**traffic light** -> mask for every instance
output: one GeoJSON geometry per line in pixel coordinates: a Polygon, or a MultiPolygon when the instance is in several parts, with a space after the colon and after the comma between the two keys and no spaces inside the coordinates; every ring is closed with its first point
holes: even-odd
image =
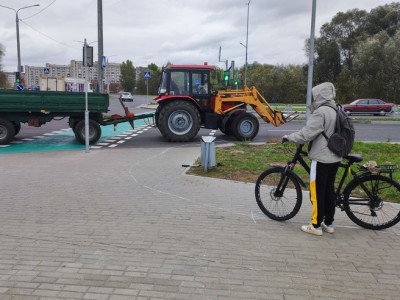
{"type": "Polygon", "coordinates": [[[85,66],[92,67],[93,65],[93,48],[94,47],[85,45],[84,44],[83,51],[83,66],[85,66]],[[86,53],[85,52],[85,46],[86,46],[86,53]],[[86,55],[86,57],[85,58],[85,53],[86,55]]]}
{"type": "Polygon", "coordinates": [[[22,83],[21,82],[20,72],[15,72],[15,82],[18,84],[22,83]]]}
{"type": "Polygon", "coordinates": [[[228,70],[224,71],[224,81],[227,82],[229,81],[230,77],[230,72],[231,71],[228,70]]]}

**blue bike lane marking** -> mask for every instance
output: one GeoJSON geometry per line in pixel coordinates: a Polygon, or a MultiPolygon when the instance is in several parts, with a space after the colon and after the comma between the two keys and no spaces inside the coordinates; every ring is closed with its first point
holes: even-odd
{"type": "MultiPolygon", "coordinates": [[[[41,152],[70,151],[77,151],[85,149],[85,145],[80,144],[76,139],[72,129],[65,129],[33,137],[35,138],[12,141],[9,145],[0,145],[0,154],[22,153],[41,152]]],[[[94,145],[90,145],[90,149],[98,149],[106,147],[112,148],[117,146],[123,142],[137,135],[149,123],[144,120],[139,120],[135,121],[135,127],[134,131],[131,126],[127,123],[118,124],[114,131],[114,125],[102,126],[101,127],[102,132],[100,140],[94,145]]]]}

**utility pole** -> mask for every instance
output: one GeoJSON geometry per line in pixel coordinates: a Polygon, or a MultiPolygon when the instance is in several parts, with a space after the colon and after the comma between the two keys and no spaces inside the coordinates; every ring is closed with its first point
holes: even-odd
{"type": "Polygon", "coordinates": [[[98,10],[98,67],[97,65],[98,71],[98,91],[99,93],[103,93],[103,70],[102,66],[103,50],[103,27],[102,0],[98,0],[97,2],[98,10]]]}
{"type": "Polygon", "coordinates": [[[85,124],[85,152],[88,153],[90,152],[89,141],[89,120],[88,99],[88,80],[87,82],[88,74],[88,45],[85,37],[84,41],[84,45],[83,54],[84,52],[83,58],[85,85],[85,112],[84,116],[85,124]]]}
{"type": "Polygon", "coordinates": [[[222,61],[221,60],[221,45],[219,48],[219,62],[225,62],[225,70],[229,69],[228,68],[228,60],[222,61]]]}
{"type": "Polygon", "coordinates": [[[312,7],[311,29],[310,38],[309,62],[308,67],[308,74],[307,87],[306,108],[306,119],[307,121],[311,113],[309,107],[311,104],[313,75],[314,55],[314,44],[315,30],[316,8],[316,0],[313,0],[312,7]]]}

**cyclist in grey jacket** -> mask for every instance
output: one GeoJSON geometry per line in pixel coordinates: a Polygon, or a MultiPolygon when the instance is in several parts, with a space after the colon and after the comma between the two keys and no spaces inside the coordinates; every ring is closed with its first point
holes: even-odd
{"type": "Polygon", "coordinates": [[[288,135],[283,136],[283,140],[287,140],[294,143],[301,144],[312,142],[311,148],[309,151],[309,157],[311,161],[310,174],[310,198],[312,205],[312,209],[311,224],[302,226],[302,231],[316,235],[322,235],[322,230],[332,234],[334,231],[333,223],[335,210],[335,200],[334,183],[339,164],[342,158],[335,154],[328,148],[326,139],[322,134],[323,131],[328,137],[333,134],[335,129],[336,114],[335,110],[326,106],[337,107],[334,99],[336,95],[334,85],[329,82],[325,82],[316,86],[312,89],[313,101],[310,107],[311,113],[306,125],[299,131],[288,135]]]}

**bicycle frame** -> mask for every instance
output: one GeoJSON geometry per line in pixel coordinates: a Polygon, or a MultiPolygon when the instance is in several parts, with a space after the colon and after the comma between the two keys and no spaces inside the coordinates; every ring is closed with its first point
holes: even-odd
{"type": "MultiPolygon", "coordinates": [[[[282,168],[282,174],[286,174],[287,172],[291,172],[296,178],[300,184],[304,187],[306,187],[305,183],[304,182],[293,170],[298,161],[309,174],[310,170],[310,169],[308,165],[304,159],[303,159],[302,155],[307,155],[307,152],[303,151],[302,148],[303,145],[297,145],[297,149],[295,154],[292,160],[288,161],[285,167],[276,166],[274,167],[282,168]]],[[[289,180],[287,176],[281,176],[279,183],[277,186],[278,188],[274,193],[275,198],[276,197],[281,197],[287,186],[289,180]]]]}
{"type": "MultiPolygon", "coordinates": [[[[367,171],[359,175],[350,167],[355,161],[348,158],[344,158],[347,159],[347,163],[340,162],[338,167],[345,170],[342,175],[338,184],[335,191],[337,201],[336,202],[336,206],[343,210],[343,188],[345,181],[349,174],[351,174],[353,178],[352,180],[356,180],[360,185],[369,197],[373,198],[369,189],[363,184],[358,179],[362,177],[371,174],[367,171]]],[[[295,154],[292,160],[288,161],[284,171],[284,173],[289,169],[299,180],[302,185],[305,186],[304,182],[302,180],[298,175],[293,172],[294,166],[299,162],[301,166],[305,169],[308,174],[310,174],[310,168],[306,161],[304,160],[303,156],[307,156],[308,152],[302,149],[304,145],[302,144],[297,145],[295,154]]],[[[280,181],[278,186],[283,187],[277,191],[278,193],[285,189],[287,184],[287,178],[285,183],[283,180],[287,177],[283,176],[280,181]]]]}
{"type": "MultiPolygon", "coordinates": [[[[374,173],[367,168],[351,166],[362,161],[362,156],[358,154],[350,154],[338,163],[339,174],[335,177],[335,206],[344,211],[353,222],[367,229],[379,230],[388,228],[400,222],[400,214],[399,207],[391,205],[391,196],[395,195],[394,201],[400,193],[400,184],[394,181],[388,176],[381,175],[380,172],[374,173]]],[[[292,159],[283,166],[273,164],[258,177],[255,187],[256,201],[262,212],[270,218],[277,221],[285,221],[291,219],[299,212],[302,201],[302,186],[306,187],[305,182],[293,171],[298,163],[310,174],[310,162],[304,157],[309,154],[303,149],[303,145],[298,145],[292,159]]],[[[394,172],[394,167],[382,168],[386,173],[394,172]]]]}

